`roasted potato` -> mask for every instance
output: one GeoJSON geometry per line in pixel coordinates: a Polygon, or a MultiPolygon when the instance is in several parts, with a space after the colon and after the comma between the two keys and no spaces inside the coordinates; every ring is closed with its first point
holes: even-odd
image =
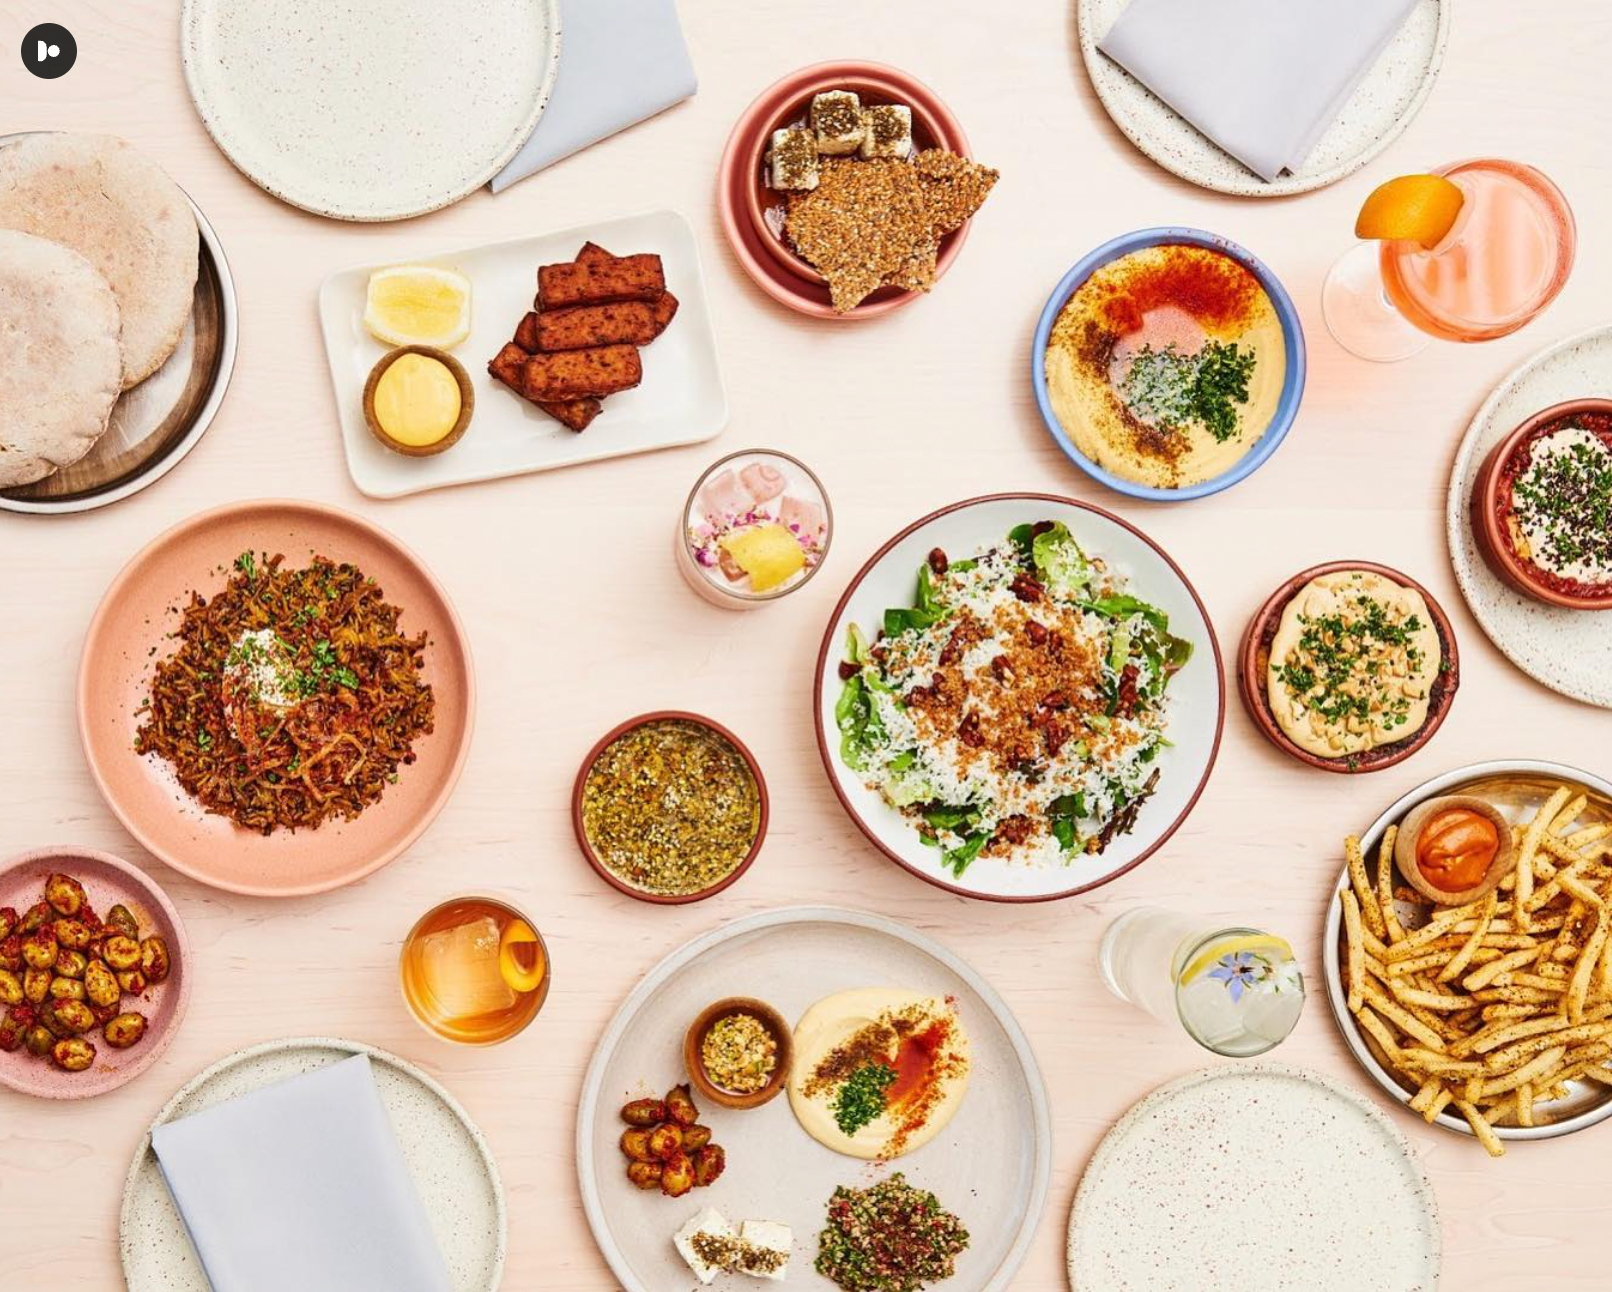
{"type": "Polygon", "coordinates": [[[12,971],[0,970],[0,1005],[11,1006],[22,1004],[25,1000],[23,983],[12,971]]]}
{"type": "Polygon", "coordinates": [[[131,1011],[119,1014],[107,1022],[102,1029],[102,1034],[107,1044],[117,1049],[125,1049],[134,1045],[144,1036],[147,1026],[147,1020],[143,1014],[131,1011]]]}
{"type": "Polygon", "coordinates": [[[24,997],[27,1001],[36,1005],[41,1003],[49,997],[49,988],[54,976],[50,970],[29,968],[24,971],[23,984],[24,997]]]}
{"type": "Polygon", "coordinates": [[[139,943],[132,938],[121,934],[114,934],[105,939],[102,946],[102,955],[109,967],[117,972],[126,972],[138,968],[141,961],[141,948],[139,943]]]}
{"type": "Polygon", "coordinates": [[[0,1052],[13,1052],[22,1046],[26,1029],[20,1021],[9,1016],[0,1020],[0,1052]]]}
{"type": "Polygon", "coordinates": [[[643,1128],[630,1128],[623,1132],[620,1141],[620,1146],[624,1154],[633,1161],[646,1162],[654,1160],[655,1156],[649,1147],[650,1131],[643,1128]]]}
{"type": "Polygon", "coordinates": [[[49,997],[60,1000],[84,1001],[86,995],[84,983],[76,979],[60,976],[52,977],[48,990],[49,997]]]}
{"type": "Polygon", "coordinates": [[[57,959],[52,971],[59,976],[72,979],[82,978],[88,965],[88,959],[82,951],[71,949],[63,949],[58,951],[57,959]]]}
{"type": "Polygon", "coordinates": [[[668,1122],[662,1124],[649,1133],[647,1142],[651,1156],[662,1161],[666,1161],[682,1152],[683,1143],[682,1130],[674,1123],[668,1122]]]}
{"type": "Polygon", "coordinates": [[[168,977],[171,965],[169,951],[165,941],[161,936],[153,935],[146,938],[140,943],[141,953],[140,969],[148,983],[160,983],[168,977]]]}
{"type": "Polygon", "coordinates": [[[663,1101],[651,1099],[637,1099],[626,1104],[621,1110],[621,1118],[630,1125],[638,1127],[653,1127],[667,1120],[667,1111],[663,1101]]]}
{"type": "Polygon", "coordinates": [[[138,925],[136,919],[126,906],[120,903],[110,908],[103,922],[104,928],[110,932],[120,934],[131,939],[137,939],[139,934],[138,925]]]}
{"type": "Polygon", "coordinates": [[[69,917],[77,915],[84,905],[86,898],[85,889],[80,882],[65,874],[58,873],[48,876],[44,886],[44,897],[51,907],[61,915],[69,917]]]}
{"type": "Polygon", "coordinates": [[[14,907],[0,907],[0,940],[7,938],[16,928],[19,922],[19,916],[14,907]]]}
{"type": "Polygon", "coordinates": [[[54,1003],[46,1007],[42,1016],[48,1027],[53,1018],[59,1029],[65,1029],[66,1033],[77,1034],[90,1030],[94,1025],[94,1017],[88,1007],[81,1001],[70,999],[56,999],[54,1003]]]}
{"type": "Polygon", "coordinates": [[[122,993],[138,996],[145,992],[147,984],[144,974],[138,969],[118,972],[114,975],[122,993]]]}
{"type": "Polygon", "coordinates": [[[660,1186],[662,1193],[669,1197],[680,1197],[689,1192],[695,1185],[695,1168],[689,1157],[679,1151],[663,1163],[661,1173],[660,1186]]]}
{"type": "Polygon", "coordinates": [[[708,1144],[691,1154],[694,1171],[695,1183],[702,1187],[712,1184],[725,1170],[725,1151],[717,1144],[708,1144]]]}
{"type": "Polygon", "coordinates": [[[40,901],[31,906],[23,915],[15,930],[25,938],[36,932],[47,923],[53,921],[55,914],[46,902],[40,901]]]}
{"type": "Polygon", "coordinates": [[[87,964],[84,974],[84,981],[87,998],[92,1005],[99,1006],[116,1005],[122,993],[117,980],[110,969],[101,961],[92,961],[87,964]]]}
{"type": "Polygon", "coordinates": [[[24,1037],[24,1045],[28,1052],[37,1058],[44,1058],[49,1056],[57,1038],[44,1026],[36,1023],[25,1030],[24,1037]]]}
{"type": "Polygon", "coordinates": [[[658,1188],[661,1184],[663,1172],[662,1164],[655,1162],[633,1161],[627,1165],[627,1176],[630,1182],[640,1189],[647,1190],[658,1188]]]}
{"type": "Polygon", "coordinates": [[[667,1119],[681,1126],[690,1126],[698,1122],[699,1112],[692,1098],[690,1088],[686,1083],[669,1090],[665,1099],[667,1119]]]}
{"type": "Polygon", "coordinates": [[[704,1147],[711,1141],[712,1133],[710,1128],[700,1124],[696,1124],[685,1128],[682,1133],[682,1144],[684,1149],[691,1153],[696,1150],[704,1147]]]}
{"type": "Polygon", "coordinates": [[[0,939],[0,968],[13,972],[19,972],[24,966],[22,951],[22,936],[15,932],[0,939]]]}
{"type": "Polygon", "coordinates": [[[52,930],[48,928],[41,928],[24,939],[22,946],[23,961],[30,967],[49,970],[54,968],[59,950],[57,941],[52,930]]]}
{"type": "Polygon", "coordinates": [[[79,1037],[71,1037],[57,1041],[51,1051],[53,1059],[58,1066],[69,1072],[82,1072],[92,1066],[96,1053],[96,1048],[92,1043],[79,1037]]]}
{"type": "Polygon", "coordinates": [[[62,917],[55,920],[52,924],[52,931],[59,945],[76,950],[83,950],[91,944],[94,936],[89,926],[79,919],[62,917]]]}

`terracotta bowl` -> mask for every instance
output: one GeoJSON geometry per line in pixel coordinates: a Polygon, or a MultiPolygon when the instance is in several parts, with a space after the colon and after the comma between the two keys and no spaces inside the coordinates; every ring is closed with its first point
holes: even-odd
{"type": "Polygon", "coordinates": [[[754,863],[766,837],[770,814],[769,794],[760,766],[748,747],[730,730],[709,718],[688,711],[666,710],[642,714],[618,724],[597,741],[583,759],[573,786],[571,811],[574,834],[584,858],[597,874],[614,889],[639,900],[658,905],[677,905],[697,902],[718,894],[736,882],[754,863]],[[600,858],[587,838],[582,811],[583,792],[588,776],[601,753],[622,735],[649,723],[677,720],[702,726],[727,741],[743,758],[756,784],[760,810],[756,835],[747,853],[734,869],[714,884],[693,893],[672,895],[656,893],[633,886],[612,872],[600,858]]]}
{"type": "Polygon", "coordinates": [[[190,995],[190,943],[178,912],[163,890],[143,871],[111,854],[65,844],[27,852],[0,863],[0,906],[14,906],[20,913],[40,899],[45,879],[53,872],[63,872],[83,882],[89,904],[100,916],[121,902],[135,915],[143,935],[153,933],[164,938],[170,950],[171,968],[166,981],[149,987],[140,999],[125,995],[122,1006],[144,1013],[149,1021],[146,1034],[137,1044],[121,1052],[105,1044],[97,1031],[85,1034],[98,1049],[93,1067],[81,1073],[69,1073],[23,1050],[0,1054],[0,1085],[37,1097],[62,1100],[83,1099],[107,1093],[134,1079],[158,1060],[167,1049],[185,1013],[190,995]]]}
{"type": "MultiPolygon", "coordinates": [[[[896,68],[864,61],[850,60],[817,64],[797,71],[770,86],[745,110],[731,132],[718,172],[718,205],[723,229],[742,268],[772,299],[802,314],[821,319],[860,320],[874,318],[913,302],[926,293],[880,288],[847,314],[833,311],[828,288],[817,271],[793,253],[766,221],[766,209],[782,205],[779,195],[764,184],[763,161],[773,131],[800,119],[814,94],[836,88],[854,90],[870,103],[903,102],[912,108],[915,146],[939,146],[964,156],[970,155],[968,140],[956,119],[930,88],[896,68]]],[[[970,224],[966,223],[941,241],[936,270],[937,283],[959,255],[970,224]]]]}
{"type": "Polygon", "coordinates": [[[1612,399],[1583,398],[1561,402],[1534,414],[1498,442],[1485,459],[1474,480],[1471,505],[1471,522],[1476,545],[1493,571],[1512,589],[1533,599],[1559,608],[1575,610],[1612,610],[1612,586],[1602,595],[1586,596],[1562,592],[1541,582],[1530,565],[1516,557],[1507,540],[1498,506],[1498,489],[1501,472],[1515,450],[1538,428],[1550,422],[1578,413],[1612,414],[1612,399]]]}
{"type": "Polygon", "coordinates": [[[1400,824],[1394,851],[1395,863],[1404,880],[1430,901],[1440,905],[1459,906],[1482,898],[1497,888],[1505,875],[1513,871],[1515,864],[1515,846],[1510,822],[1491,802],[1471,795],[1447,795],[1428,799],[1410,811],[1400,824]],[[1423,876],[1416,858],[1417,844],[1424,827],[1435,814],[1455,808],[1464,808],[1482,815],[1495,827],[1500,842],[1495,856],[1480,883],[1463,890],[1443,890],[1432,884],[1423,876]]]}
{"type": "Polygon", "coordinates": [[[776,1097],[786,1086],[793,1057],[791,1028],[771,1006],[753,998],[733,997],[717,1001],[701,1012],[685,1034],[683,1049],[684,1061],[692,1083],[703,1097],[720,1106],[734,1110],[747,1110],[761,1106],[776,1097]],[[743,1014],[754,1018],[769,1032],[777,1047],[777,1064],[768,1082],[762,1089],[750,1094],[737,1094],[714,1083],[705,1067],[702,1056],[702,1047],[707,1034],[717,1021],[732,1014],[743,1014]]]}
{"type": "Polygon", "coordinates": [[[468,755],[476,701],[469,643],[446,593],[420,560],[394,537],[361,518],[321,504],[284,500],[240,502],[199,514],[158,536],[131,559],[104,595],[85,637],[77,685],[80,738],[91,773],[112,811],[146,850],[185,875],[218,888],[258,896],[298,896],[323,892],[363,878],[399,856],[419,838],[449,799],[468,755]],[[387,600],[402,610],[402,631],[427,633],[424,674],[435,696],[434,730],[415,743],[416,762],[400,769],[397,783],[353,821],[329,820],[316,829],[278,830],[266,836],[204,811],[179,785],[163,760],[134,753],[134,740],[155,664],[176,645],[166,637],[177,617],[170,608],[184,605],[193,589],[209,596],[223,586],[225,569],[245,550],[283,554],[297,564],[315,554],[351,562],[375,579],[387,600]]]}
{"type": "Polygon", "coordinates": [[[362,407],[366,425],[377,441],[390,450],[406,456],[417,457],[435,456],[450,449],[462,438],[469,426],[475,410],[475,394],[470,378],[461,363],[447,352],[435,347],[422,345],[408,345],[389,351],[372,368],[363,390],[362,407]],[[418,446],[404,444],[391,437],[381,426],[374,410],[375,392],[382,376],[398,359],[410,353],[437,360],[445,366],[454,378],[459,390],[461,405],[460,414],[451,430],[440,440],[430,445],[418,446]]]}
{"type": "Polygon", "coordinates": [[[1348,774],[1375,772],[1400,763],[1423,747],[1442,725],[1460,683],[1459,658],[1453,626],[1440,605],[1424,586],[1393,568],[1368,561],[1348,560],[1324,563],[1298,573],[1277,588],[1254,615],[1241,641],[1238,666],[1239,687],[1243,701],[1258,730],[1275,746],[1297,760],[1325,771],[1348,774]],[[1345,570],[1361,570],[1376,573],[1422,594],[1439,638],[1445,666],[1432,683],[1428,718],[1419,730],[1408,737],[1356,755],[1325,759],[1300,747],[1281,730],[1270,705],[1265,681],[1271,644],[1286,606],[1304,585],[1318,576],[1345,570]]]}

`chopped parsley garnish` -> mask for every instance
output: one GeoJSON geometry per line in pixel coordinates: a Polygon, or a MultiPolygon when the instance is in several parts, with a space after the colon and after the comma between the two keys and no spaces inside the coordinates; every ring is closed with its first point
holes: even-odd
{"type": "Polygon", "coordinates": [[[1381,602],[1365,594],[1356,597],[1357,617],[1339,615],[1299,616],[1304,628],[1295,651],[1279,670],[1281,681],[1295,699],[1330,723],[1347,722],[1351,717],[1364,723],[1375,720],[1385,730],[1406,724],[1411,706],[1388,659],[1402,653],[1409,674],[1416,674],[1422,666],[1422,652],[1412,641],[1424,626],[1416,614],[1399,621],[1391,619],[1381,602]]]}
{"type": "Polygon", "coordinates": [[[883,1114],[886,1107],[885,1093],[896,1078],[895,1070],[883,1064],[867,1064],[855,1070],[840,1087],[833,1100],[832,1109],[837,1126],[844,1134],[851,1136],[883,1114]]]}
{"type": "Polygon", "coordinates": [[[1236,343],[1226,344],[1210,339],[1194,354],[1181,353],[1172,342],[1161,350],[1146,344],[1134,355],[1120,387],[1120,395],[1132,413],[1149,423],[1182,430],[1196,422],[1219,443],[1234,438],[1240,427],[1239,407],[1249,400],[1249,381],[1256,364],[1256,356],[1236,343]]]}
{"type": "Polygon", "coordinates": [[[247,576],[249,580],[255,579],[255,558],[250,550],[239,553],[234,563],[235,567],[247,576]]]}

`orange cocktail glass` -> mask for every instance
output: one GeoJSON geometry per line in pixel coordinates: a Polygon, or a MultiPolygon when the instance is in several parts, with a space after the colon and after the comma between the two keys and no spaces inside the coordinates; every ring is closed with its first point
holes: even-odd
{"type": "Polygon", "coordinates": [[[523,1030],[540,1011],[549,991],[550,967],[545,944],[535,926],[515,908],[496,898],[466,895],[444,902],[421,917],[405,939],[400,959],[401,988],[409,1010],[425,1029],[444,1039],[462,1044],[487,1045],[506,1040],[523,1030]]]}

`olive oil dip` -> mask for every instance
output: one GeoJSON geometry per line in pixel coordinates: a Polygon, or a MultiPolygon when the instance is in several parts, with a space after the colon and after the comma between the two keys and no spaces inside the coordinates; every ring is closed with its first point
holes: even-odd
{"type": "Polygon", "coordinates": [[[634,725],[606,745],[592,762],[582,789],[580,815],[586,843],[604,868],[628,886],[659,896],[676,897],[700,893],[722,882],[746,861],[761,831],[761,791],[749,763],[732,741],[712,727],[681,718],[665,718],[634,725]]]}

